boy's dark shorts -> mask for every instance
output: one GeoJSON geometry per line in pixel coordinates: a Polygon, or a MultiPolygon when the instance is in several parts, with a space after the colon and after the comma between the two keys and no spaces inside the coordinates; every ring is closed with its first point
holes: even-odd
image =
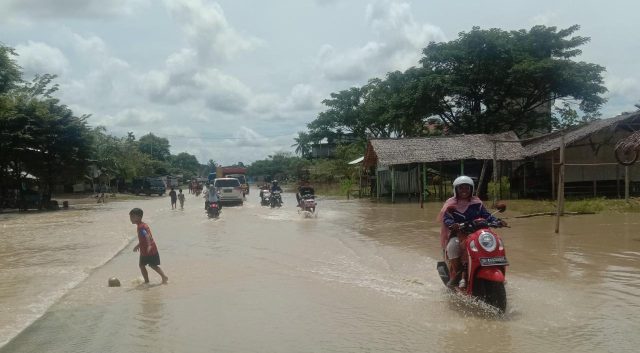
{"type": "Polygon", "coordinates": [[[139,266],[143,266],[147,265],[152,266],[159,266],[160,264],[160,259],[159,254],[154,254],[156,255],[140,256],[139,265],[139,266]]]}

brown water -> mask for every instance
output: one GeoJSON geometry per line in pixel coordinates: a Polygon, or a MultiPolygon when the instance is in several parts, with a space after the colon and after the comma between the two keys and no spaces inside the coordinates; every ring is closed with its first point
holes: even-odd
{"type": "Polygon", "coordinates": [[[379,204],[369,201],[319,200],[319,218],[305,219],[295,211],[293,195],[286,194],[284,209],[261,208],[253,193],[243,207],[225,207],[219,220],[208,220],[202,211],[200,199],[188,198],[185,211],[170,211],[168,197],[139,202],[158,242],[163,266],[171,282],[160,286],[160,276],[150,271],[152,286],[142,285],[133,246],[136,232],[127,215],[133,203],[112,203],[100,208],[25,215],[0,215],[3,242],[0,247],[0,342],[13,338],[0,351],[5,352],[352,352],[585,352],[636,352],[640,346],[640,238],[637,214],[606,214],[563,218],[560,235],[553,234],[553,217],[510,219],[511,228],[501,230],[511,265],[507,273],[508,313],[501,318],[481,306],[446,292],[434,268],[439,258],[438,226],[434,221],[437,204],[421,209],[415,204],[379,204]],[[118,276],[124,287],[107,288],[108,277],[118,276]]]}

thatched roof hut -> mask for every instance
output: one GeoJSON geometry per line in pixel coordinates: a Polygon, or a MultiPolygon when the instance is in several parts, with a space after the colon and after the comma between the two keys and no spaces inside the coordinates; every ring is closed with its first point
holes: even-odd
{"type": "Polygon", "coordinates": [[[378,165],[383,166],[404,165],[418,163],[427,163],[466,160],[489,160],[493,158],[495,140],[498,160],[520,160],[524,158],[525,153],[514,131],[492,135],[480,134],[417,138],[393,139],[371,139],[368,144],[363,164],[365,168],[378,165]]]}

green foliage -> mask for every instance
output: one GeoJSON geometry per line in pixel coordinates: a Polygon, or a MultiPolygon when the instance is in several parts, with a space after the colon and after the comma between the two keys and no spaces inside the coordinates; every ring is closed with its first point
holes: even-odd
{"type": "Polygon", "coordinates": [[[588,121],[598,116],[600,107],[607,101],[601,96],[607,91],[603,83],[604,66],[571,60],[581,54],[579,47],[588,42],[589,38],[573,35],[580,27],[576,25],[564,29],[536,25],[529,30],[505,31],[497,28],[486,30],[475,27],[469,32],[462,32],[457,39],[447,42],[431,43],[424,49],[420,67],[413,67],[403,72],[389,72],[384,79],[374,78],[362,87],[353,87],[330,95],[323,103],[328,108],[308,125],[308,136],[300,134],[296,146],[306,139],[316,143],[324,138],[331,139],[346,133],[355,135],[358,139],[439,135],[445,130],[451,133],[496,133],[512,130],[522,136],[538,130],[549,130],[588,121]],[[443,126],[428,128],[427,121],[436,117],[443,126]],[[561,106],[554,111],[550,108],[556,102],[562,102],[561,106]],[[578,118],[578,110],[584,115],[578,118]]]}
{"type": "Polygon", "coordinates": [[[305,158],[309,156],[311,152],[311,143],[312,143],[310,134],[303,132],[299,132],[298,137],[294,138],[295,143],[290,147],[296,147],[295,153],[300,155],[301,157],[305,158]]]}
{"type": "Polygon", "coordinates": [[[457,40],[441,43],[430,43],[423,51],[424,57],[421,62],[425,71],[425,99],[431,102],[434,98],[442,99],[437,112],[453,133],[491,133],[513,130],[522,135],[537,129],[550,129],[551,117],[546,107],[558,100],[576,101],[580,110],[593,116],[605,101],[601,96],[605,91],[602,74],[605,69],[599,65],[569,60],[581,54],[578,47],[589,41],[588,37],[570,36],[580,28],[576,25],[559,31],[556,27],[535,26],[528,31],[524,30],[507,32],[499,29],[482,30],[476,26],[469,33],[461,32],[457,40]]]}
{"type": "Polygon", "coordinates": [[[150,134],[145,135],[140,138],[138,143],[138,147],[141,152],[149,155],[152,159],[160,161],[165,161],[169,159],[170,153],[170,145],[168,139],[159,137],[154,135],[153,133],[148,133],[150,134]]]}
{"type": "Polygon", "coordinates": [[[552,125],[554,129],[564,129],[573,126],[575,126],[590,122],[596,119],[596,115],[585,115],[581,117],[579,116],[578,111],[573,108],[568,102],[562,102],[562,107],[554,107],[555,113],[552,119],[552,125]]]}
{"type": "Polygon", "coordinates": [[[498,182],[494,182],[492,181],[488,183],[488,195],[489,199],[494,199],[494,195],[499,199],[509,199],[511,194],[510,193],[511,189],[510,188],[510,181],[508,176],[502,176],[498,182]]]}
{"type": "MultiPolygon", "coordinates": [[[[53,95],[59,88],[55,82],[56,76],[47,74],[38,75],[30,82],[22,82],[21,77],[22,73],[12,57],[15,53],[13,49],[0,44],[0,185],[17,189],[25,174],[34,175],[40,183],[41,190],[45,196],[50,194],[55,184],[67,184],[85,176],[89,160],[96,164],[99,169],[112,177],[121,176],[128,180],[134,177],[170,173],[191,176],[198,175],[202,167],[194,156],[184,152],[172,157],[169,151],[169,140],[151,134],[145,135],[138,142],[132,132],[121,138],[106,134],[106,128],[99,126],[91,130],[87,124],[88,116],[77,116],[53,95]]],[[[3,197],[4,188],[0,188],[0,197],[3,197]]]]}
{"type": "Polygon", "coordinates": [[[586,213],[596,213],[605,210],[607,202],[605,198],[593,198],[595,199],[590,199],[570,201],[565,201],[565,211],[571,212],[586,213]]]}
{"type": "Polygon", "coordinates": [[[10,91],[18,85],[21,81],[22,73],[19,66],[12,57],[17,55],[14,49],[3,45],[0,41],[0,96],[10,91]]]}
{"type": "Polygon", "coordinates": [[[253,162],[248,168],[248,174],[255,176],[263,176],[282,179],[296,178],[300,171],[306,168],[311,163],[305,159],[294,156],[290,153],[284,152],[280,152],[270,156],[266,159],[253,162]]]}
{"type": "Polygon", "coordinates": [[[3,104],[0,113],[0,132],[3,137],[0,148],[0,178],[3,182],[9,179],[8,171],[12,171],[14,183],[18,183],[25,172],[39,178],[42,193],[48,196],[51,192],[53,185],[59,182],[80,176],[84,173],[91,140],[90,132],[86,123],[87,116],[78,117],[67,107],[50,95],[57,90],[57,86],[51,84],[55,76],[45,75],[36,77],[33,82],[24,84],[2,95],[3,104]]]}

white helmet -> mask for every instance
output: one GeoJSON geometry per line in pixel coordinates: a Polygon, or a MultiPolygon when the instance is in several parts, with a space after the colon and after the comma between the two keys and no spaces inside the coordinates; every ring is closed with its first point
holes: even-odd
{"type": "Polygon", "coordinates": [[[473,195],[474,191],[474,183],[472,179],[470,177],[466,176],[460,176],[454,180],[453,183],[453,189],[454,197],[457,197],[456,190],[456,188],[460,185],[466,184],[470,186],[471,188],[471,195],[473,195]]]}

